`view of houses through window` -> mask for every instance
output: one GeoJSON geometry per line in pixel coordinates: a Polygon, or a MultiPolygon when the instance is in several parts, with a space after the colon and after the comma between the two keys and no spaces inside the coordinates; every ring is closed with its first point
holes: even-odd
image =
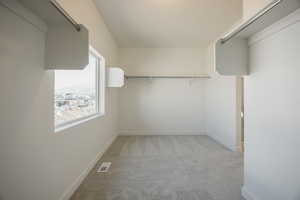
{"type": "Polygon", "coordinates": [[[90,116],[99,112],[99,98],[98,94],[99,82],[98,78],[99,66],[99,58],[90,52],[89,65],[85,69],[81,70],[55,70],[55,100],[54,104],[55,110],[55,127],[59,126],[90,116]]]}

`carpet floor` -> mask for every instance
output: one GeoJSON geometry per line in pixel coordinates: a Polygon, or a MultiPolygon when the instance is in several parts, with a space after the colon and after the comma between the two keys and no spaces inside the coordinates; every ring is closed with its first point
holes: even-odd
{"type": "Polygon", "coordinates": [[[243,180],[243,159],[241,153],[231,152],[222,146],[206,136],[119,136],[106,152],[78,189],[70,200],[242,200],[241,192],[241,188],[243,180]],[[102,162],[113,162],[107,173],[96,173],[102,162]]]}

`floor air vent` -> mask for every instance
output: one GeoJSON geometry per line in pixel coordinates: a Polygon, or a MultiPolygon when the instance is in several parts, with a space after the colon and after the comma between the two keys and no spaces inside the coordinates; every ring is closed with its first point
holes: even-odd
{"type": "Polygon", "coordinates": [[[103,173],[108,172],[109,169],[111,165],[111,162],[103,162],[99,168],[98,168],[97,172],[99,173],[103,173]]]}

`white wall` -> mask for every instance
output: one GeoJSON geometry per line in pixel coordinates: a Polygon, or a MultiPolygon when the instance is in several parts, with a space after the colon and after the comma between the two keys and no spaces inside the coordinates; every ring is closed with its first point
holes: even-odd
{"type": "Polygon", "coordinates": [[[236,81],[235,77],[225,77],[215,74],[212,79],[211,79],[206,82],[205,93],[205,98],[206,102],[205,107],[206,126],[207,134],[211,137],[231,150],[235,151],[237,147],[236,116],[236,81]]]}
{"type": "MultiPolygon", "coordinates": [[[[0,170],[0,199],[7,200],[56,200],[62,198],[62,194],[67,199],[72,185],[80,175],[88,166],[116,135],[117,93],[113,90],[107,90],[106,109],[106,116],[82,124],[58,133],[54,133],[53,109],[54,87],[54,71],[44,71],[44,56],[45,34],[7,9],[0,6],[0,89],[1,93],[0,108],[2,115],[0,115],[0,170]]],[[[115,43],[106,28],[92,1],[88,0],[84,1],[64,0],[63,4],[78,21],[86,25],[90,30],[92,44],[106,59],[109,65],[117,64],[117,51],[115,43]]]]}
{"type": "Polygon", "coordinates": [[[253,16],[255,14],[263,8],[268,4],[274,0],[243,0],[243,18],[246,20],[253,16]]]}
{"type": "Polygon", "coordinates": [[[205,68],[204,57],[204,49],[198,48],[121,48],[119,54],[122,65],[127,75],[184,75],[203,74],[207,72],[205,68]]]}
{"type": "Polygon", "coordinates": [[[182,79],[127,80],[124,88],[120,89],[119,100],[119,122],[120,134],[132,135],[131,134],[151,135],[155,134],[164,135],[178,134],[183,135],[207,134],[228,148],[236,150],[237,141],[236,124],[236,77],[221,76],[214,72],[214,51],[213,44],[206,49],[157,49],[153,48],[147,49],[132,49],[128,48],[120,50],[120,62],[127,75],[171,75],[194,74],[210,74],[213,79],[188,80],[182,79]]]}
{"type": "Polygon", "coordinates": [[[300,114],[300,109],[299,105],[300,99],[299,89],[300,81],[299,77],[300,71],[299,65],[300,39],[300,9],[298,11],[253,37],[250,49],[251,72],[251,76],[245,78],[245,176],[244,193],[255,200],[296,200],[300,199],[300,155],[299,151],[300,141],[300,126],[299,122],[300,114]]]}
{"type": "Polygon", "coordinates": [[[204,80],[196,80],[156,79],[154,80],[127,80],[125,87],[121,89],[119,96],[119,114],[119,122],[120,134],[125,134],[129,135],[133,134],[146,135],[192,135],[205,134],[203,105],[204,103],[204,80]]]}
{"type": "MultiPolygon", "coordinates": [[[[126,86],[120,90],[119,99],[119,110],[120,108],[119,122],[120,134],[165,135],[170,135],[177,134],[182,135],[186,134],[190,135],[201,134],[205,133],[204,112],[204,80],[174,79],[163,79],[147,80],[149,79],[133,80],[126,80],[126,86]]],[[[193,75],[205,73],[204,62],[204,55],[202,49],[186,49],[158,48],[139,49],[120,49],[120,62],[127,75],[193,75]]]]}
{"type": "Polygon", "coordinates": [[[205,111],[206,131],[208,135],[226,147],[232,150],[236,150],[237,145],[236,114],[236,108],[237,104],[236,99],[236,78],[232,76],[222,76],[215,72],[215,65],[214,54],[215,52],[213,43],[207,49],[205,54],[206,60],[207,69],[212,78],[206,81],[205,86],[205,111]]]}

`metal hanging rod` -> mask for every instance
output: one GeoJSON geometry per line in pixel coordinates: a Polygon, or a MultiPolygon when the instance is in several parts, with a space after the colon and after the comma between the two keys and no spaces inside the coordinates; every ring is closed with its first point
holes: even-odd
{"type": "Polygon", "coordinates": [[[152,79],[191,79],[189,78],[193,79],[208,78],[209,78],[211,77],[207,75],[203,75],[201,76],[125,76],[126,79],[149,79],[147,78],[152,79]]]}
{"type": "Polygon", "coordinates": [[[81,28],[79,24],[66,12],[56,0],[50,0],[50,3],[65,17],[75,28],[78,32],[82,29],[81,28]]]}
{"type": "Polygon", "coordinates": [[[221,43],[223,44],[225,43],[241,32],[256,21],[263,16],[273,9],[275,7],[279,5],[284,0],[275,0],[270,3],[263,9],[254,16],[247,21],[237,29],[225,37],[221,39],[221,43]]]}

